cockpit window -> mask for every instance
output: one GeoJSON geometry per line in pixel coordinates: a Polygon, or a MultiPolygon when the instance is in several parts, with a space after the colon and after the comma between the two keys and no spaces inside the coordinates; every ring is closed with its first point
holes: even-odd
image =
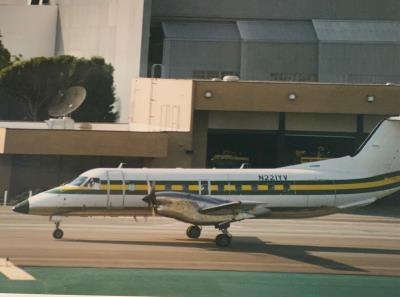
{"type": "Polygon", "coordinates": [[[85,176],[80,176],[76,178],[76,179],[69,183],[69,185],[78,186],[80,186],[89,178],[85,176]]]}
{"type": "Polygon", "coordinates": [[[85,183],[83,186],[85,187],[92,188],[98,188],[100,186],[100,182],[101,183],[99,178],[89,178],[85,183]]]}

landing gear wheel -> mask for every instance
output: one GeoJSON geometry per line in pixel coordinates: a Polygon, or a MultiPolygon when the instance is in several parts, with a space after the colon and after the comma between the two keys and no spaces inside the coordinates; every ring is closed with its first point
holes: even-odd
{"type": "Polygon", "coordinates": [[[231,242],[231,238],[233,238],[229,235],[224,233],[222,234],[217,235],[215,241],[216,239],[216,245],[220,247],[225,247],[229,246],[231,242]]]}
{"type": "Polygon", "coordinates": [[[62,238],[64,234],[62,230],[63,229],[56,228],[58,229],[55,229],[53,233],[53,237],[56,239],[60,239],[62,238]]]}
{"type": "Polygon", "coordinates": [[[201,234],[201,228],[199,226],[195,225],[192,225],[188,227],[186,231],[186,235],[190,238],[195,239],[199,238],[201,234]]]}

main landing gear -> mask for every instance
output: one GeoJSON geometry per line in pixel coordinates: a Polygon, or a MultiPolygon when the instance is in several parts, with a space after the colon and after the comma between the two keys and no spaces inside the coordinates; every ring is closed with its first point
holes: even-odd
{"type": "Polygon", "coordinates": [[[187,228],[186,233],[187,236],[192,239],[196,239],[200,237],[202,228],[196,225],[192,225],[187,228]]]}
{"type": "MultiPolygon", "coordinates": [[[[215,228],[221,230],[222,234],[217,235],[215,239],[216,245],[220,247],[225,247],[229,246],[232,240],[232,237],[228,231],[229,226],[230,228],[230,224],[228,221],[227,223],[223,223],[215,225],[215,228]]],[[[186,233],[187,236],[192,239],[196,239],[200,237],[202,229],[198,226],[196,225],[192,225],[187,228],[186,233]]]]}
{"type": "Polygon", "coordinates": [[[229,223],[224,223],[215,225],[215,228],[221,230],[222,232],[222,234],[217,235],[215,239],[216,245],[220,247],[226,247],[230,245],[232,238],[231,234],[228,231],[229,226],[230,228],[230,223],[228,222],[229,223]]]}
{"type": "Polygon", "coordinates": [[[64,234],[63,230],[59,228],[61,220],[62,219],[58,218],[50,217],[50,220],[54,222],[55,224],[56,229],[54,230],[52,234],[54,239],[56,239],[58,240],[62,238],[64,234]]]}

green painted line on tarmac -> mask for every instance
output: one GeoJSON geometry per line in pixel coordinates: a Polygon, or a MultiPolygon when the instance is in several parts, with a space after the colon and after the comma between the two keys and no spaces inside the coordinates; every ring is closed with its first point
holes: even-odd
{"type": "Polygon", "coordinates": [[[316,297],[325,296],[329,297],[338,296],[366,297],[373,296],[398,296],[400,289],[400,277],[340,275],[286,273],[240,272],[185,270],[135,269],[114,269],[78,268],[46,268],[33,267],[24,269],[36,278],[36,281],[13,281],[0,278],[0,293],[61,294],[76,295],[151,296],[181,296],[196,297],[205,296],[240,297],[245,296],[280,297],[299,296],[316,297]]]}

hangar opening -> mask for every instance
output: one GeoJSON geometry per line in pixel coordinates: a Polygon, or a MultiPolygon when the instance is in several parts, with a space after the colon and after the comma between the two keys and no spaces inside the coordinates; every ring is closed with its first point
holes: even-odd
{"type": "Polygon", "coordinates": [[[287,159],[287,164],[295,164],[322,160],[332,158],[336,158],[352,154],[358,148],[358,142],[356,136],[350,135],[302,134],[285,134],[285,144],[287,159]]]}
{"type": "Polygon", "coordinates": [[[275,131],[240,131],[208,130],[207,158],[207,167],[224,168],[239,168],[243,163],[252,168],[274,168],[289,165],[340,157],[351,154],[357,149],[359,142],[356,136],[352,134],[298,133],[282,133],[275,131]]]}
{"type": "Polygon", "coordinates": [[[277,159],[277,153],[276,148],[277,136],[275,132],[245,131],[231,131],[209,130],[208,134],[207,163],[208,167],[225,168],[239,168],[244,163],[248,163],[250,167],[257,168],[277,167],[276,161],[277,159]]]}

